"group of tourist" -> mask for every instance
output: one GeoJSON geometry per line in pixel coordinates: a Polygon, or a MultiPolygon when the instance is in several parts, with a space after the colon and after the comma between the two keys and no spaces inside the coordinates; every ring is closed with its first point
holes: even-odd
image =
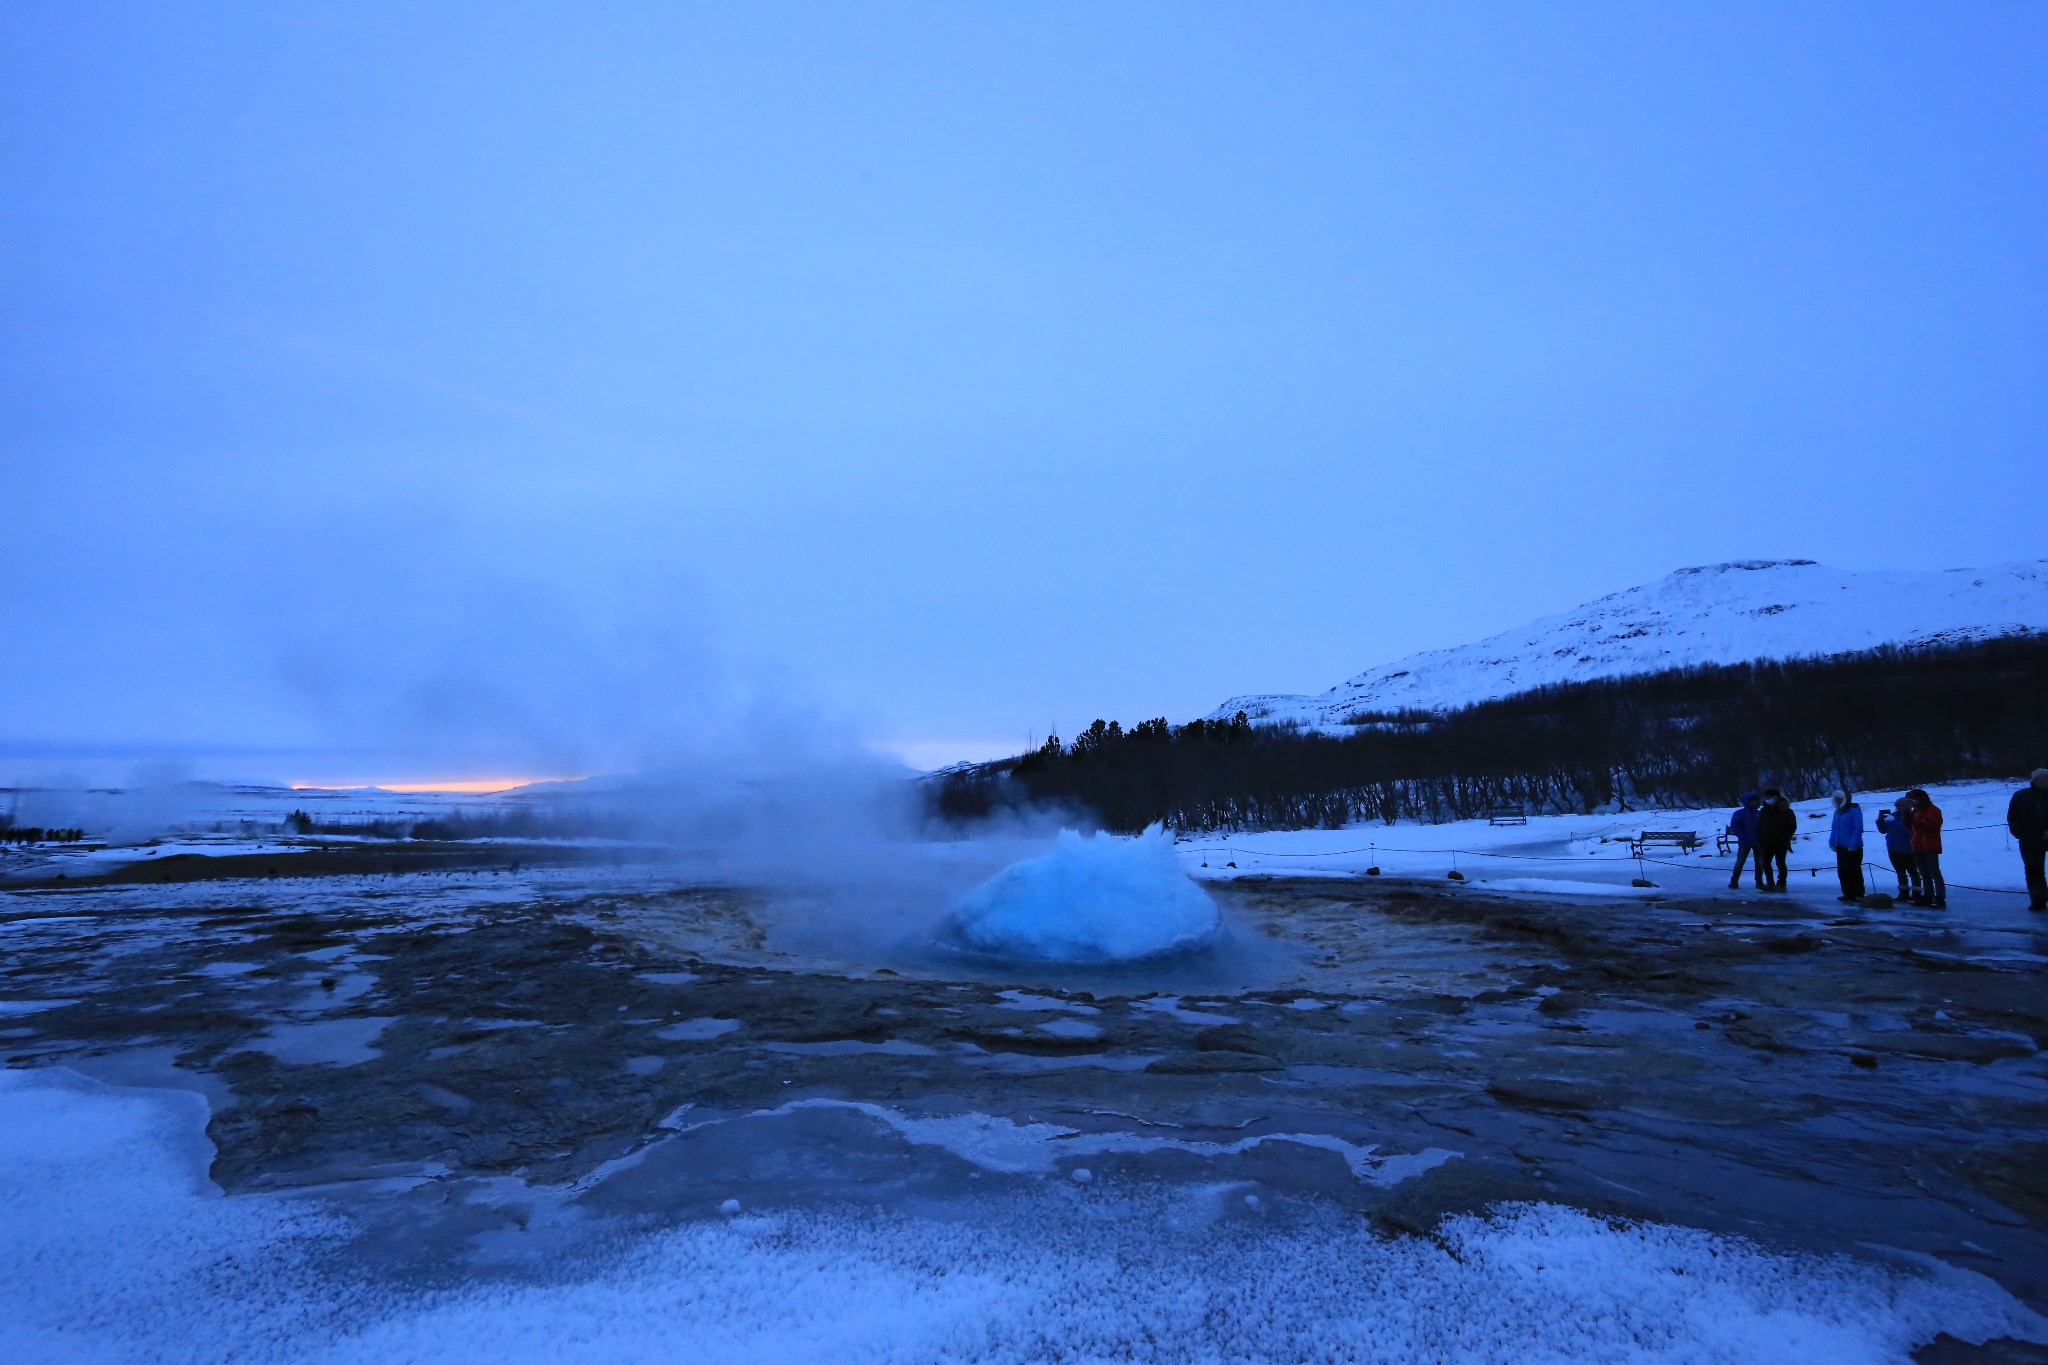
{"type": "MultiPolygon", "coordinates": [[[[1922,907],[1946,910],[1946,883],[1941,869],[1943,812],[1925,789],[1914,788],[1898,798],[1875,818],[1898,883],[1897,899],[1922,907]]],[[[1737,844],[1737,858],[1729,888],[1739,888],[1743,867],[1752,861],[1757,890],[1785,891],[1788,855],[1797,830],[1797,817],[1788,799],[1776,788],[1744,793],[1726,828],[1737,844]]],[[[2008,808],[2007,825],[2021,851],[2031,911],[2048,911],[2048,768],[2034,770],[2027,786],[2014,793],[2008,808]]],[[[1830,794],[1834,809],[1828,844],[1835,857],[1842,902],[1861,902],[1866,893],[1863,865],[1865,823],[1862,809],[1846,789],[1830,794]]]]}

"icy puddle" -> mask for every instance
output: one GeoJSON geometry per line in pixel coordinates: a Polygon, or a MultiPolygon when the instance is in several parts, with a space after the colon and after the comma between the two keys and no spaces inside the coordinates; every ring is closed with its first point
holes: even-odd
{"type": "Polygon", "coordinates": [[[352,1066],[373,1060],[378,1056],[377,1041],[392,1019],[372,1016],[282,1024],[251,1042],[249,1046],[287,1064],[352,1066]]]}

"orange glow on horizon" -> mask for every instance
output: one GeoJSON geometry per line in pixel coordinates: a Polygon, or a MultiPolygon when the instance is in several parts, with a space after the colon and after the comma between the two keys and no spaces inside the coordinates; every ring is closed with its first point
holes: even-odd
{"type": "Polygon", "coordinates": [[[338,783],[295,781],[290,784],[291,789],[297,791],[339,791],[362,790],[372,787],[396,793],[414,794],[425,793],[490,794],[536,783],[579,781],[582,777],[507,777],[503,778],[467,779],[426,782],[368,782],[338,783]]]}

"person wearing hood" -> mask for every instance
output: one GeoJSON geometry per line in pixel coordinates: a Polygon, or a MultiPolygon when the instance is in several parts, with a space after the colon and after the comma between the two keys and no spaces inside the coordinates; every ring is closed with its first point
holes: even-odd
{"type": "Polygon", "coordinates": [[[1888,858],[1898,881],[1897,899],[1903,901],[1916,900],[1924,893],[1919,866],[1913,851],[1911,817],[1913,806],[1911,799],[1902,795],[1893,804],[1891,809],[1879,812],[1876,818],[1876,828],[1884,837],[1888,858]]]}
{"type": "MultiPolygon", "coordinates": [[[[1756,829],[1760,796],[1753,791],[1741,794],[1741,806],[1732,812],[1727,827],[1727,833],[1736,840],[1737,856],[1729,884],[1730,889],[1737,889],[1746,860],[1751,859],[1756,841],[1756,829]]],[[[1766,883],[1763,861],[1760,855],[1754,859],[1754,872],[1755,884],[1758,889],[1765,889],[1766,883]]]]}
{"type": "Polygon", "coordinates": [[[2008,808],[2008,829],[2019,845],[2024,867],[2030,910],[2037,912],[2048,911],[2048,768],[2038,768],[2031,773],[2030,785],[2014,793],[2008,808]]]}
{"type": "Polygon", "coordinates": [[[1913,805],[1911,819],[1913,852],[1922,877],[1921,893],[1913,898],[1913,905],[1946,910],[1945,883],[1941,868],[1943,814],[1925,789],[1912,789],[1906,794],[1913,805]]]}
{"type": "Polygon", "coordinates": [[[1797,816],[1786,797],[1775,788],[1764,791],[1764,804],[1757,816],[1757,838],[1756,845],[1759,867],[1764,876],[1764,889],[1785,891],[1788,872],[1787,858],[1797,830],[1797,816]]]}
{"type": "Polygon", "coordinates": [[[1864,833],[1863,811],[1848,790],[1842,789],[1831,794],[1834,811],[1829,843],[1836,856],[1840,894],[1837,898],[1844,902],[1860,902],[1865,893],[1862,865],[1864,833]]]}

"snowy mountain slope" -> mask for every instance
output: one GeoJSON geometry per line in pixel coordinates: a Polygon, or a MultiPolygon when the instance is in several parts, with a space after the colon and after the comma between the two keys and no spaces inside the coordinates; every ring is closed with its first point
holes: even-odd
{"type": "Polygon", "coordinates": [[[1260,722],[1334,726],[1361,710],[1448,709],[1551,684],[1695,665],[1845,653],[1891,644],[1909,645],[2048,631],[2048,560],[2024,561],[1977,570],[1847,572],[1804,560],[1743,561],[1689,569],[1468,645],[1429,651],[1370,669],[1320,695],[1244,695],[1227,700],[1212,716],[1225,719],[1241,709],[1260,722]]]}

